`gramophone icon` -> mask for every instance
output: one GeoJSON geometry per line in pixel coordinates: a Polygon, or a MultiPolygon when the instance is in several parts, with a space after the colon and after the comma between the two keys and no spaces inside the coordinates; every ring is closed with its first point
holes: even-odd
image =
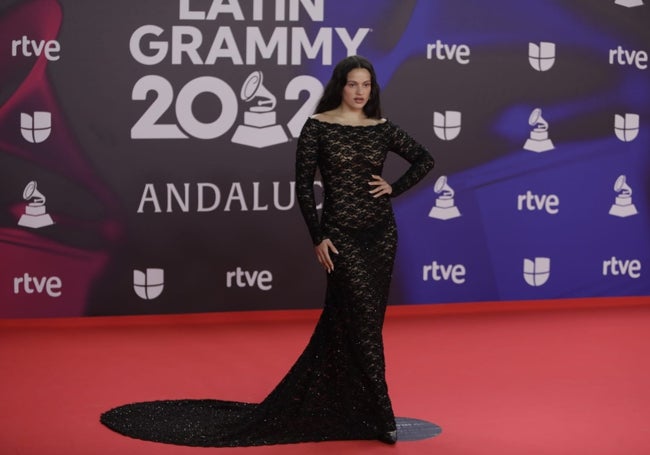
{"type": "Polygon", "coordinates": [[[548,136],[548,123],[542,118],[542,110],[539,108],[535,108],[532,112],[529,118],[529,125],[535,128],[530,132],[530,136],[523,148],[530,151],[537,152],[543,152],[554,149],[554,145],[548,136]]]}
{"type": "Polygon", "coordinates": [[[54,224],[54,222],[49,214],[46,213],[45,203],[46,199],[44,195],[37,190],[37,185],[36,181],[30,181],[26,186],[23,193],[23,197],[26,201],[30,201],[25,208],[25,212],[19,220],[18,225],[33,228],[40,228],[54,224]]]}
{"type": "Polygon", "coordinates": [[[441,195],[435,200],[435,206],[429,211],[429,217],[442,220],[446,220],[462,216],[461,215],[459,209],[455,206],[454,197],[455,191],[447,184],[447,177],[443,175],[444,176],[439,177],[434,186],[434,192],[441,195]]]}
{"type": "Polygon", "coordinates": [[[288,141],[288,137],[280,125],[276,124],[276,113],[274,109],[276,105],[276,97],[263,86],[263,75],[261,71],[254,71],[247,78],[243,84],[240,95],[240,98],[246,102],[250,102],[257,99],[257,103],[249,108],[244,114],[244,125],[239,125],[232,138],[232,142],[259,148],[286,142],[288,141]]]}
{"type": "Polygon", "coordinates": [[[626,217],[638,214],[638,212],[635,206],[632,202],[632,189],[626,182],[626,175],[620,175],[615,182],[614,189],[618,194],[613,205],[612,205],[608,214],[619,217],[626,217]]]}

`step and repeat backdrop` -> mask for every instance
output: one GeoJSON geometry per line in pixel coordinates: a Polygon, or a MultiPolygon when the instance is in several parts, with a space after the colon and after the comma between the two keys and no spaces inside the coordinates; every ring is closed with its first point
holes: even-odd
{"type": "MultiPolygon", "coordinates": [[[[400,236],[390,304],[416,304],[650,295],[650,236],[650,6],[642,0],[457,1],[453,0],[117,0],[113,1],[31,0],[0,2],[0,318],[199,312],[265,309],[320,308],[324,299],[325,273],[319,268],[294,195],[294,150],[304,121],[311,115],[336,62],[355,53],[371,59],[377,69],[385,115],[428,148],[436,160],[436,169],[412,190],[393,200],[400,236]]],[[[385,177],[394,181],[407,166],[396,154],[387,161],[385,177]]]]}

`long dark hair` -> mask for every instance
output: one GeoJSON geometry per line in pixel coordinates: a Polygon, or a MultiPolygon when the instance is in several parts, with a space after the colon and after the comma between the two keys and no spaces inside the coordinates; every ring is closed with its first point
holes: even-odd
{"type": "Polygon", "coordinates": [[[323,94],[316,108],[315,113],[320,113],[337,108],[342,103],[342,92],[344,87],[347,82],[347,77],[350,71],[361,68],[368,70],[371,76],[371,92],[368,101],[363,108],[364,114],[369,118],[374,118],[378,119],[382,118],[380,99],[380,88],[376,79],[375,71],[370,61],[360,56],[349,56],[338,63],[334,69],[330,80],[326,86],[323,94]]]}

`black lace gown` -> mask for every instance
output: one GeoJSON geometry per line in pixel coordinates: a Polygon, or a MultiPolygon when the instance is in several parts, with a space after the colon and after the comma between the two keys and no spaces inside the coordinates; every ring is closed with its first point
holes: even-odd
{"type": "Polygon", "coordinates": [[[388,152],[396,152],[412,164],[393,185],[393,198],[420,181],[433,166],[433,160],[427,151],[389,120],[373,126],[347,126],[308,119],[299,138],[296,163],[296,188],[298,201],[314,244],[325,238],[330,238],[340,254],[333,255],[334,269],[328,276],[324,309],[308,345],[288,373],[262,403],[250,403],[216,400],[170,400],[129,404],[111,410],[101,415],[101,422],[115,431],[136,438],[166,443],[195,446],[246,446],[332,440],[377,439],[384,433],[397,429],[386,383],[382,330],[397,241],[397,233],[389,196],[373,198],[368,184],[372,174],[380,175],[388,152]],[[323,217],[318,216],[314,194],[314,176],[319,167],[324,185],[323,217]]]}

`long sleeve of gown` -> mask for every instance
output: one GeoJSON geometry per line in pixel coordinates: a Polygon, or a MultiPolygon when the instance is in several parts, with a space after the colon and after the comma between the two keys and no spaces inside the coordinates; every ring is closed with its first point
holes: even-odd
{"type": "Polygon", "coordinates": [[[392,188],[391,197],[395,197],[401,194],[419,182],[434,166],[434,160],[427,150],[400,128],[395,126],[392,136],[392,150],[406,160],[411,164],[404,174],[391,184],[392,188]]]}
{"type": "Polygon", "coordinates": [[[323,236],[316,207],[314,188],[314,179],[318,163],[318,122],[312,120],[306,122],[301,132],[298,142],[296,156],[295,173],[296,195],[299,206],[308,228],[313,244],[317,245],[323,240],[323,236]]]}

